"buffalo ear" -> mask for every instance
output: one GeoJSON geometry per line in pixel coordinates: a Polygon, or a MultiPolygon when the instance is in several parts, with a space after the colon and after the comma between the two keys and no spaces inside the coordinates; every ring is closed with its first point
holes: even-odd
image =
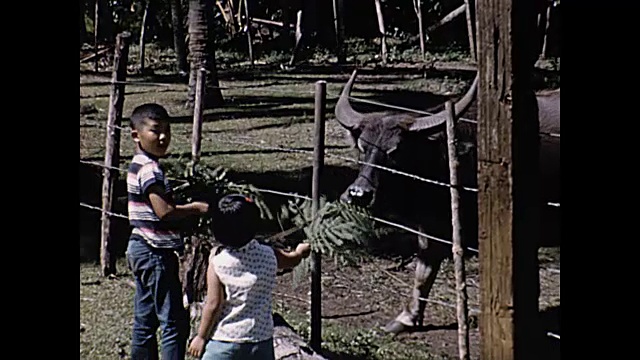
{"type": "Polygon", "coordinates": [[[357,128],[353,129],[345,129],[346,137],[349,144],[352,149],[356,149],[357,147],[357,142],[361,134],[361,130],[357,128]]]}

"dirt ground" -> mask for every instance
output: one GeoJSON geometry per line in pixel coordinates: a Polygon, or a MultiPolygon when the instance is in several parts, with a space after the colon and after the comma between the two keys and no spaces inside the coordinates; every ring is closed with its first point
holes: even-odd
{"type": "MultiPolygon", "coordinates": [[[[358,267],[337,267],[335,261],[323,258],[322,267],[322,324],[338,324],[350,327],[382,331],[381,327],[397,316],[408,301],[412,288],[415,263],[412,262],[403,268],[398,268],[403,259],[385,259],[379,258],[365,263],[358,267]]],[[[445,358],[458,358],[458,332],[455,306],[456,302],[455,279],[452,261],[445,261],[429,297],[422,329],[398,335],[393,341],[409,344],[445,358]]],[[[559,249],[541,249],[539,253],[540,267],[540,318],[544,333],[551,332],[560,336],[560,275],[559,271],[560,255],[559,249]]],[[[480,336],[478,326],[479,292],[478,267],[478,257],[473,257],[466,260],[466,269],[468,301],[470,324],[470,354],[472,359],[478,359],[480,351],[480,336]]],[[[296,282],[292,274],[284,274],[278,278],[278,288],[275,299],[298,311],[305,314],[310,310],[309,295],[310,283],[308,279],[296,282]]],[[[544,359],[559,359],[559,340],[547,336],[543,343],[544,359]]]]}

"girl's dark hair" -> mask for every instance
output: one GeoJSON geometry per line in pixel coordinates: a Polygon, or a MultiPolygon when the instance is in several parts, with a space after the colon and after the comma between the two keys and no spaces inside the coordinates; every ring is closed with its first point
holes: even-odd
{"type": "Polygon", "coordinates": [[[259,209],[252,199],[242,194],[230,194],[221,198],[213,208],[212,213],[212,231],[215,238],[221,245],[237,248],[244,246],[255,236],[260,215],[259,209]]]}

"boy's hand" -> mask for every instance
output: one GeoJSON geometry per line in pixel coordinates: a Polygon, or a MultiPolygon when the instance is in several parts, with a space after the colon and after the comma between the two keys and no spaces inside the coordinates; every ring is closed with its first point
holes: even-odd
{"type": "Polygon", "coordinates": [[[199,358],[203,355],[206,343],[205,344],[205,339],[204,339],[198,335],[194,338],[192,340],[190,344],[189,343],[188,354],[189,354],[194,357],[199,358]]]}
{"type": "Polygon", "coordinates": [[[203,214],[207,213],[209,208],[209,204],[205,202],[197,201],[196,201],[192,203],[195,208],[201,213],[203,214]]]}
{"type": "Polygon", "coordinates": [[[301,243],[299,244],[298,244],[295,251],[299,254],[304,258],[308,257],[311,251],[311,247],[309,243],[301,243]]]}

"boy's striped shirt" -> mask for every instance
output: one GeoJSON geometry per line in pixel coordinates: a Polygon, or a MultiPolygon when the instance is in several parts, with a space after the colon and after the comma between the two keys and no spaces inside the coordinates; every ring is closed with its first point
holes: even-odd
{"type": "Polygon", "coordinates": [[[161,221],[154,212],[146,192],[151,185],[159,183],[164,186],[167,196],[171,196],[171,189],[162,169],[157,161],[144,154],[136,154],[133,158],[128,170],[127,179],[128,203],[128,210],[130,225],[133,227],[132,232],[132,236],[142,237],[148,244],[156,248],[179,249],[182,247],[182,239],[179,232],[171,222],[161,221]]]}

